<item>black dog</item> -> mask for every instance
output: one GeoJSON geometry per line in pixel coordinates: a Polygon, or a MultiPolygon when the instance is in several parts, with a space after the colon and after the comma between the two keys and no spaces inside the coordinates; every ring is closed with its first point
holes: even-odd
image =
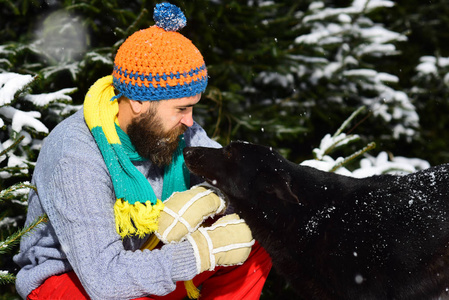
{"type": "Polygon", "coordinates": [[[274,268],[288,280],[303,299],[437,299],[439,295],[446,294],[449,283],[449,165],[442,165],[404,176],[383,175],[358,179],[321,171],[292,163],[268,147],[236,142],[222,149],[200,148],[186,148],[184,152],[185,162],[192,173],[199,175],[223,191],[239,215],[246,220],[254,236],[272,257],[274,268]]]}

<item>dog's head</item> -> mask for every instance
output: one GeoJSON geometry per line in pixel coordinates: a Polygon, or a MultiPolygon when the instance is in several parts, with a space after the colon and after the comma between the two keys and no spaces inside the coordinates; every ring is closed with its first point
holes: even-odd
{"type": "Polygon", "coordinates": [[[187,166],[192,173],[201,176],[207,181],[213,185],[217,186],[225,195],[232,199],[251,199],[265,194],[274,195],[271,197],[289,202],[298,203],[298,197],[292,192],[290,175],[288,171],[291,167],[291,163],[271,148],[244,142],[234,142],[221,149],[198,147],[188,147],[184,149],[184,157],[187,166]]]}

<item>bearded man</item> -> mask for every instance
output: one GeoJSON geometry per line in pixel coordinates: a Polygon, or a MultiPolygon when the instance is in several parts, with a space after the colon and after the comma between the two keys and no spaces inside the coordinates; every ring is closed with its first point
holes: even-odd
{"type": "Polygon", "coordinates": [[[198,103],[207,84],[207,72],[202,55],[192,42],[176,31],[185,25],[185,17],[178,7],[165,3],[156,5],[154,17],[156,25],[132,34],[122,45],[115,56],[113,73],[96,81],[86,95],[83,109],[59,124],[46,139],[38,158],[32,181],[38,190],[30,192],[26,226],[45,213],[49,220],[21,240],[20,253],[13,258],[21,268],[17,275],[16,288],[23,299],[182,299],[186,296],[205,299],[258,299],[271,266],[270,256],[253,240],[249,227],[235,214],[230,213],[218,191],[190,174],[184,164],[182,149],[187,146],[219,147],[192,118],[193,106],[198,103]],[[206,226],[202,221],[213,218],[206,226]]]}

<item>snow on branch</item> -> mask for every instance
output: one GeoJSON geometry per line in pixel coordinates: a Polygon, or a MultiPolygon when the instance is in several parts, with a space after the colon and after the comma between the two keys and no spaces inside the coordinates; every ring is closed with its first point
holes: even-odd
{"type": "Polygon", "coordinates": [[[68,94],[73,93],[77,88],[66,88],[55,92],[49,93],[31,95],[28,87],[36,78],[36,76],[19,74],[8,72],[0,72],[0,129],[2,134],[2,138],[0,142],[0,160],[3,166],[0,170],[0,180],[16,176],[27,175],[33,163],[30,158],[32,151],[39,150],[42,144],[42,137],[49,133],[49,130],[41,119],[42,115],[39,109],[44,107],[57,116],[62,116],[61,112],[71,113],[76,107],[68,105],[60,106],[67,102],[71,102],[72,98],[68,94]],[[25,100],[32,103],[38,108],[31,111],[25,111],[23,107],[28,107],[31,105],[23,105],[25,100]]]}
{"type": "MultiPolygon", "coordinates": [[[[424,169],[429,168],[430,164],[426,161],[418,158],[395,157],[384,151],[375,156],[368,155],[366,152],[375,146],[371,144],[359,151],[356,155],[364,154],[364,158],[360,160],[360,166],[352,171],[344,167],[343,166],[346,162],[355,158],[351,156],[350,159],[341,157],[334,158],[330,155],[325,155],[319,156],[315,159],[302,161],[301,165],[313,167],[322,171],[333,172],[344,175],[359,178],[383,174],[401,174],[412,173],[424,169]]],[[[323,139],[319,148],[313,149],[314,153],[321,153],[326,152],[327,148],[322,149],[322,146],[326,147],[330,144],[339,143],[330,138],[330,134],[327,134],[323,139]]],[[[341,139],[341,136],[337,136],[336,139],[341,139]]]]}
{"type": "Polygon", "coordinates": [[[14,73],[6,72],[8,73],[0,73],[0,106],[6,105],[11,103],[17,93],[26,88],[35,78],[31,75],[25,75],[14,73]]]}
{"type": "Polygon", "coordinates": [[[341,157],[333,158],[330,154],[336,148],[347,144],[358,139],[359,135],[347,135],[342,132],[349,124],[354,117],[364,110],[364,107],[361,107],[352,114],[340,127],[334,135],[326,134],[321,141],[320,146],[313,150],[315,159],[302,161],[301,165],[309,166],[323,171],[332,172],[348,176],[359,178],[383,174],[401,174],[410,173],[430,167],[430,164],[424,160],[416,158],[396,157],[389,155],[384,151],[379,153],[377,157],[371,156],[366,153],[375,147],[375,143],[370,143],[362,149],[345,158],[341,157]],[[360,162],[360,167],[353,170],[352,171],[344,167],[346,163],[362,155],[366,156],[360,162]]]}
{"type": "Polygon", "coordinates": [[[68,101],[72,101],[72,98],[67,95],[74,92],[78,89],[76,88],[66,88],[52,93],[34,94],[29,94],[25,95],[24,100],[32,102],[34,105],[39,106],[45,106],[52,102],[58,101],[59,100],[68,101]]]}
{"type": "Polygon", "coordinates": [[[342,15],[346,15],[346,16],[359,14],[363,12],[367,13],[375,9],[382,7],[391,7],[395,5],[393,1],[375,0],[354,0],[351,7],[341,8],[324,8],[325,4],[321,1],[313,2],[309,5],[309,9],[316,12],[315,14],[308,16],[304,18],[304,22],[309,22],[313,21],[322,20],[333,17],[339,17],[342,15]]]}
{"type": "Polygon", "coordinates": [[[12,130],[16,132],[21,132],[24,126],[28,126],[39,132],[48,133],[49,131],[47,127],[43,123],[36,119],[41,117],[41,113],[36,111],[27,111],[29,112],[22,111],[10,106],[4,106],[0,108],[0,115],[12,120],[11,125],[12,130]]]}

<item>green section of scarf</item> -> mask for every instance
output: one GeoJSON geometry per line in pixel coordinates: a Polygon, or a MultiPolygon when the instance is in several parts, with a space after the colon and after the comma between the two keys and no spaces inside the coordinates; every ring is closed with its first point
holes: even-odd
{"type": "MultiPolygon", "coordinates": [[[[112,84],[112,76],[107,76],[100,79],[89,89],[84,102],[84,114],[85,120],[100,150],[111,177],[115,193],[117,198],[114,207],[116,226],[117,231],[122,237],[136,235],[140,237],[153,232],[157,229],[159,215],[164,206],[162,201],[157,198],[150,184],[143,174],[133,165],[132,161],[144,160],[138,155],[125,132],[121,130],[117,123],[118,104],[112,84]]],[[[161,200],[167,199],[174,192],[189,189],[189,172],[185,165],[182,151],[185,146],[185,138],[181,137],[178,147],[173,155],[172,163],[164,169],[164,180],[161,200]]]]}
{"type": "MultiPolygon", "coordinates": [[[[172,157],[172,163],[164,168],[164,179],[161,200],[164,201],[171,196],[174,192],[183,191],[189,188],[190,184],[190,172],[184,163],[183,150],[185,147],[185,140],[183,134],[180,138],[178,146],[172,157]]],[[[127,134],[116,124],[116,130],[124,150],[131,161],[143,161],[147,160],[139,155],[135,149],[134,145],[131,142],[127,134]]]]}

